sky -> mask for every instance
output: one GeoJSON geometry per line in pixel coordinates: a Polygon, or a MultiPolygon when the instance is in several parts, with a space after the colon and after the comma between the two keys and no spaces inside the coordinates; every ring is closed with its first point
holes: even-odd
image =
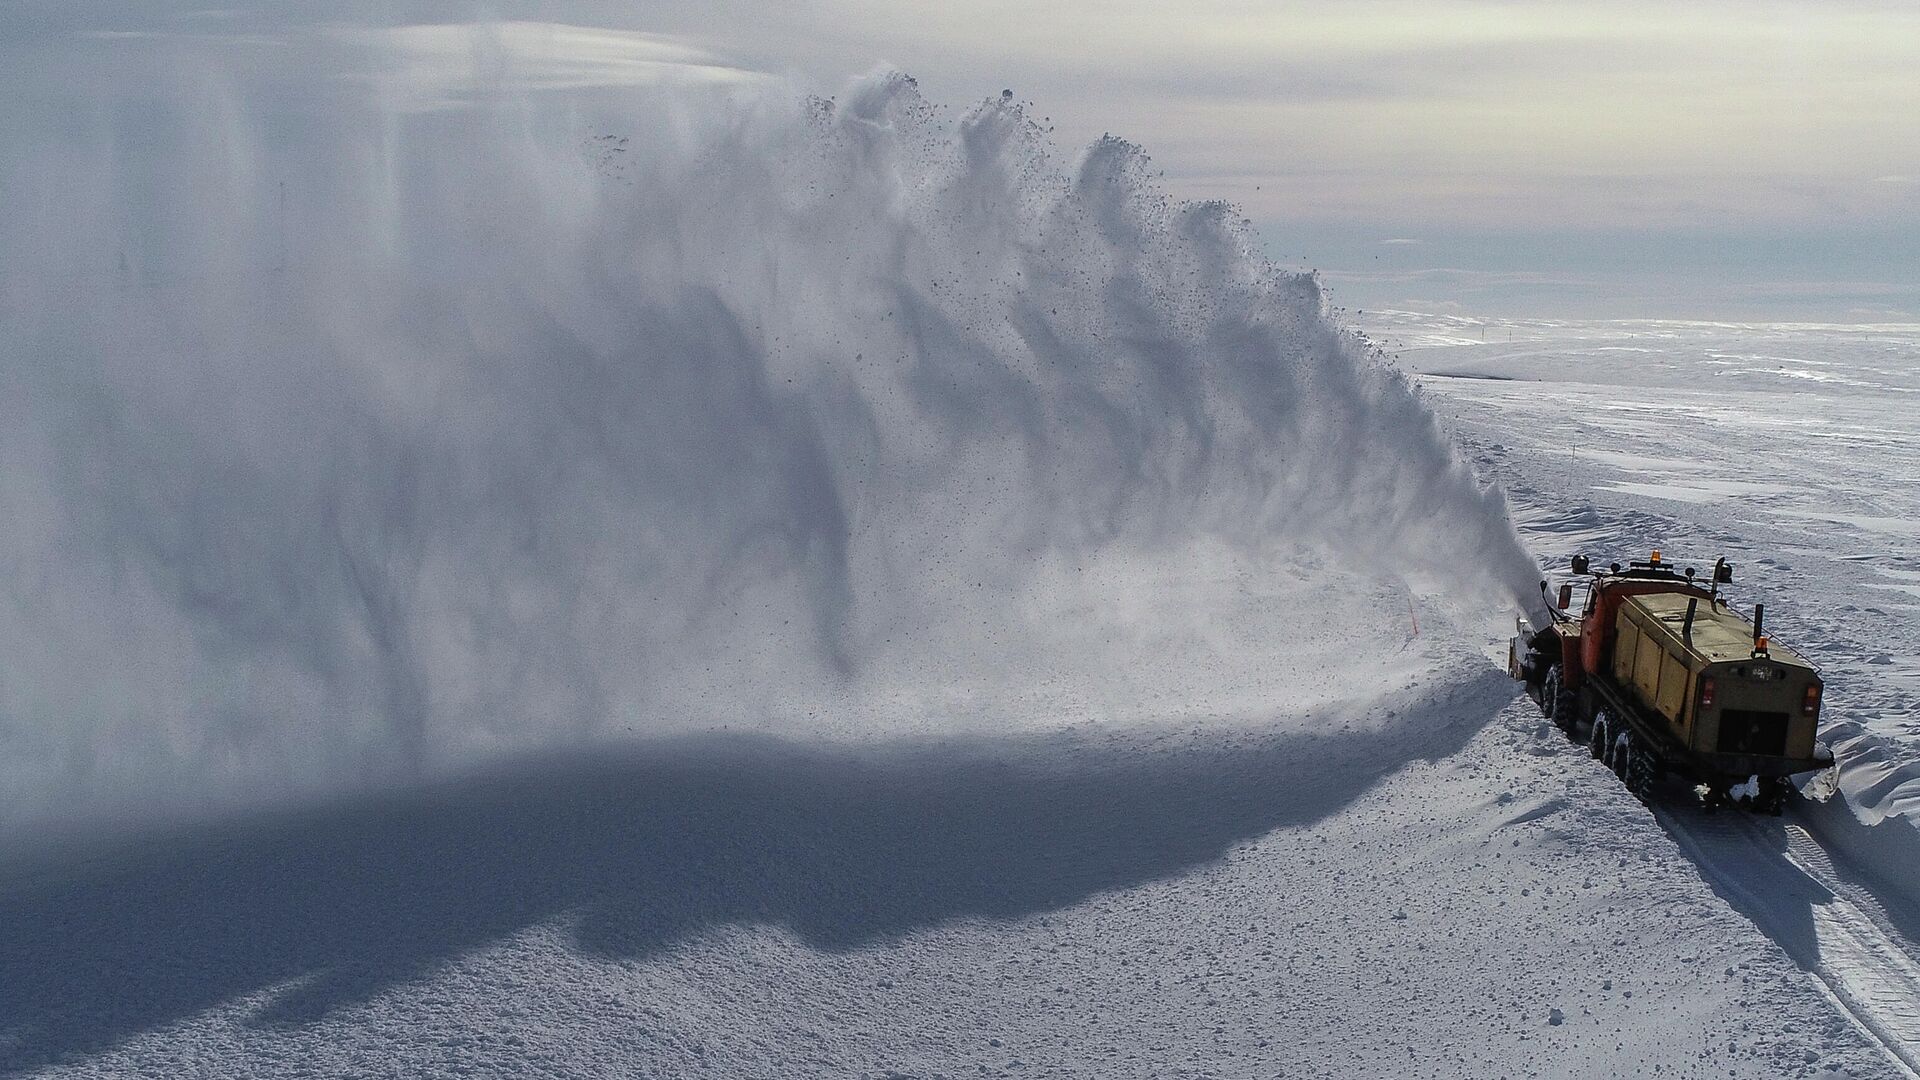
{"type": "Polygon", "coordinates": [[[930,98],[957,109],[1012,89],[1070,150],[1111,131],[1146,147],[1176,195],[1237,203],[1281,262],[1319,270],[1335,303],[1351,309],[1406,307],[1482,314],[1920,322],[1920,5],[1849,0],[1690,3],[1349,0],[1345,2],[1029,3],[995,0],[919,5],[863,0],[635,2],[524,0],[241,5],[18,0],[0,15],[0,60],[13,56],[14,81],[68,49],[131,53],[167,40],[241,52],[303,42],[387,50],[380,75],[399,108],[444,107],[473,60],[469,23],[484,17],[513,25],[492,41],[513,54],[532,94],[672,79],[716,83],[778,75],[827,95],[878,66],[912,73],[930,98]]]}

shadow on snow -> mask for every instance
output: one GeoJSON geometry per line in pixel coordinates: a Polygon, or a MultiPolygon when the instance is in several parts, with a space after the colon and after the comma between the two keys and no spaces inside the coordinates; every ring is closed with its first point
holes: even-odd
{"type": "Polygon", "coordinates": [[[710,928],[730,924],[781,925],[818,950],[846,950],[957,918],[1011,919],[1070,906],[1093,894],[1180,874],[1220,858],[1230,846],[1280,827],[1306,825],[1339,810],[1404,763],[1456,751],[1498,706],[1471,692],[1448,703],[1408,707],[1391,724],[1339,732],[1262,731],[1211,740],[1144,733],[972,739],[866,748],[817,746],[763,736],[712,735],[658,740],[620,751],[553,756],[415,790],[184,828],[0,868],[0,934],[0,1073],[10,1074],[100,1050],[241,996],[294,982],[254,1015],[256,1024],[307,1023],[531,926],[567,916],[583,953],[641,959],[710,928]]]}

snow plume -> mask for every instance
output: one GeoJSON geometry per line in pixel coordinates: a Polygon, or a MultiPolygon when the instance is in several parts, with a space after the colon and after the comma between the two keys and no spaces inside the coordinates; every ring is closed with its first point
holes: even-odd
{"type": "Polygon", "coordinates": [[[923,715],[946,708],[920,673],[967,669],[991,683],[1050,641],[1094,676],[1153,663],[1111,627],[1157,616],[1127,609],[1130,583],[1167,565],[1336,566],[1484,597],[1532,584],[1500,498],[1476,485],[1410,387],[1327,319],[1315,281],[1266,264],[1230,207],[1168,199],[1139,148],[1108,137],[1069,164],[1022,105],[1001,95],[957,119],[925,102],[909,77],[871,76],[830,102],[757,79],[681,81],[599,95],[501,76],[501,92],[394,90],[391,78],[304,77],[281,61],[161,64],[174,45],[144,41],[118,92],[50,118],[9,115],[0,274],[0,811],[17,823],[392,779],[503,751],[686,724],[832,723],[829,705],[915,696],[923,715]]]}

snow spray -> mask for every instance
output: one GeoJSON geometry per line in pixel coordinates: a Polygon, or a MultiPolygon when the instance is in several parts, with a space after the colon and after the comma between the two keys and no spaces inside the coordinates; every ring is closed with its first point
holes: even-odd
{"type": "Polygon", "coordinates": [[[1312,549],[1344,565],[1442,580],[1461,593],[1525,592],[1534,576],[1497,495],[1474,482],[1410,386],[1329,320],[1315,279],[1270,265],[1231,206],[1170,199],[1139,147],[1109,137],[1068,161],[1019,102],[1001,94],[961,116],[928,105],[909,77],[879,74],[826,101],[777,85],[638,89],[589,104],[549,91],[398,108],[381,87],[296,71],[176,65],[122,81],[55,121],[15,103],[0,143],[10,184],[0,228],[0,811],[13,825],[402,778],[487,754],[751,716],[886,684],[934,649],[969,664],[967,612],[1007,608],[1026,583],[1112,554],[1312,549]]]}

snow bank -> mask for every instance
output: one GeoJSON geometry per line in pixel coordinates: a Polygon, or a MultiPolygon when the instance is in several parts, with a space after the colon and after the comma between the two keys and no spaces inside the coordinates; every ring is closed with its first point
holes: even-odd
{"type": "Polygon", "coordinates": [[[1869,871],[1880,896],[1898,895],[1903,908],[1920,911],[1920,764],[1912,760],[1912,749],[1864,729],[1858,722],[1842,721],[1826,725],[1821,737],[1832,746],[1838,763],[1838,796],[1809,811],[1805,819],[1824,847],[1843,851],[1852,865],[1869,871]]]}
{"type": "MultiPolygon", "coordinates": [[[[1053,661],[1078,667],[1082,685],[1149,678],[1158,608],[1129,609],[1136,574],[1171,560],[1221,569],[1218,587],[1317,588],[1388,570],[1384,611],[1339,616],[1353,650],[1398,646],[1422,596],[1507,599],[1534,579],[1498,496],[1476,485],[1405,382],[1327,320],[1315,281],[1265,264],[1231,208],[1168,199],[1139,148],[1108,137],[1067,166],[1023,105],[1003,96],[950,120],[898,74],[865,79],[833,102],[772,90],[629,90],[616,103],[509,87],[451,107],[400,112],[390,82],[340,80],[324,65],[230,63],[219,52],[70,81],[12,106],[0,275],[0,548],[0,810],[14,823],[402,777],[487,754],[689,723],[817,724],[829,708],[924,690],[930,670],[1016,683],[1053,661]]],[[[1303,642],[1321,616],[1294,606],[1303,642]]]]}

